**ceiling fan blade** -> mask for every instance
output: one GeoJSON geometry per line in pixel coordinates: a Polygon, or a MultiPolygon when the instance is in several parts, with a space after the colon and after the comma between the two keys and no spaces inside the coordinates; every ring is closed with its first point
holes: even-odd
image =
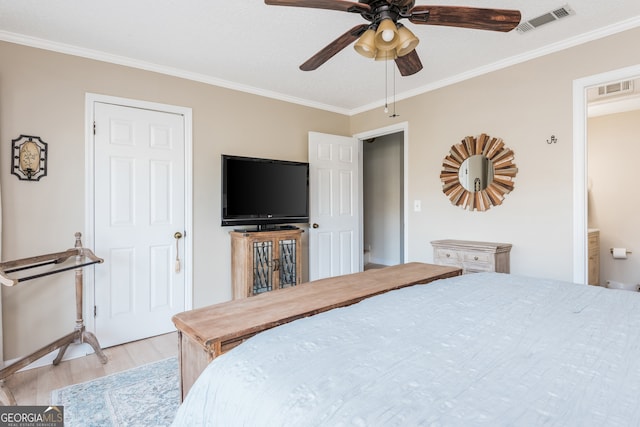
{"type": "Polygon", "coordinates": [[[422,70],[423,66],[417,53],[414,48],[414,50],[407,54],[403,56],[399,57],[395,59],[396,64],[402,76],[409,76],[414,74],[422,70]]]}
{"type": "Polygon", "coordinates": [[[466,7],[448,6],[432,6],[421,5],[411,8],[409,19],[412,23],[418,24],[437,25],[486,30],[506,32],[510,31],[519,24],[521,17],[520,11],[515,10],[499,9],[490,9],[466,7]]]}
{"type": "Polygon", "coordinates": [[[341,0],[265,0],[265,4],[270,5],[301,7],[303,7],[334,10],[357,13],[366,13],[371,12],[371,8],[368,4],[351,1],[341,0]]]}
{"type": "Polygon", "coordinates": [[[316,69],[357,39],[364,33],[369,26],[368,24],[361,24],[352,28],[340,36],[317,53],[300,66],[300,69],[304,71],[311,71],[316,69]]]}
{"type": "Polygon", "coordinates": [[[415,5],[415,0],[387,0],[389,4],[394,4],[400,8],[401,9],[408,7],[413,7],[414,3],[415,5]]]}

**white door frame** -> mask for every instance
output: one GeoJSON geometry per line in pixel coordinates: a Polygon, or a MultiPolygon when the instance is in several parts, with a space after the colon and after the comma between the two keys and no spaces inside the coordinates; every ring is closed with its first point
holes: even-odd
{"type": "MultiPolygon", "coordinates": [[[[388,126],[352,135],[359,140],[359,161],[360,185],[358,189],[360,201],[359,223],[360,245],[363,246],[364,231],[363,208],[363,181],[362,177],[363,169],[363,140],[395,133],[403,132],[404,141],[403,142],[403,165],[404,172],[403,182],[404,228],[404,243],[403,247],[404,255],[404,263],[409,262],[408,242],[409,230],[408,216],[409,214],[408,194],[409,188],[409,164],[408,143],[409,139],[408,122],[401,122],[388,126]]],[[[364,268],[363,264],[364,260],[362,248],[360,249],[360,272],[364,268]]]]}
{"type": "MultiPolygon", "coordinates": [[[[185,285],[185,311],[193,308],[193,300],[192,229],[193,203],[192,158],[193,149],[192,126],[192,108],[90,93],[86,93],[85,102],[85,227],[82,238],[84,246],[93,250],[95,245],[94,202],[94,176],[95,172],[94,163],[93,129],[94,111],[94,104],[98,102],[183,115],[184,119],[185,170],[185,225],[184,256],[181,261],[184,269],[185,285]]],[[[84,280],[84,307],[83,311],[85,324],[89,331],[95,332],[95,321],[93,310],[95,297],[94,290],[95,279],[93,269],[85,269],[84,280]]]]}
{"type": "Polygon", "coordinates": [[[588,88],[626,79],[637,78],[640,74],[640,65],[636,65],[574,80],[573,85],[573,244],[573,281],[582,284],[586,284],[588,276],[587,251],[587,233],[588,221],[587,188],[587,113],[588,115],[586,92],[588,88]]]}

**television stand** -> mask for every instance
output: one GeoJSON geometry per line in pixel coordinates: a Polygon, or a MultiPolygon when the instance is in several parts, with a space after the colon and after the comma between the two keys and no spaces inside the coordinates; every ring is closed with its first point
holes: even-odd
{"type": "Polygon", "coordinates": [[[262,293],[274,290],[298,285],[301,281],[302,272],[301,263],[302,248],[301,241],[302,230],[298,228],[282,230],[254,231],[246,230],[230,232],[231,240],[231,274],[234,299],[246,298],[262,293]]]}
{"type": "Polygon", "coordinates": [[[295,230],[299,230],[299,227],[291,225],[274,225],[266,224],[264,225],[257,225],[255,229],[234,229],[234,232],[265,232],[295,230]]]}

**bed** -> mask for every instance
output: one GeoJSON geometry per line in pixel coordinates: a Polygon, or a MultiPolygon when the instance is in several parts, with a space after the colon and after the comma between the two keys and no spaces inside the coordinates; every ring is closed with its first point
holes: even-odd
{"type": "Polygon", "coordinates": [[[267,330],[213,360],[191,388],[174,421],[174,426],[463,426],[478,425],[627,426],[640,424],[640,294],[596,287],[496,273],[479,273],[434,281],[427,285],[416,285],[374,296],[348,307],[338,308],[267,330]]]}

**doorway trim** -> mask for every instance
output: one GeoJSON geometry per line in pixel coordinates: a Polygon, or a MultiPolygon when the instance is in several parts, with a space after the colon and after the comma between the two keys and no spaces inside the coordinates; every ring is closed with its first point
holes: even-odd
{"type": "Polygon", "coordinates": [[[574,283],[586,284],[588,275],[587,252],[587,237],[588,217],[587,194],[587,118],[587,105],[586,90],[591,87],[602,85],[616,81],[640,77],[640,65],[635,65],[590,76],[574,80],[573,85],[573,243],[573,279],[574,283]]]}
{"type": "Polygon", "coordinates": [[[364,235],[363,188],[364,183],[362,178],[363,170],[363,140],[395,133],[403,132],[403,216],[403,259],[405,264],[409,260],[408,245],[408,220],[409,210],[408,199],[409,169],[408,158],[409,160],[408,147],[409,134],[408,127],[408,122],[401,122],[392,125],[355,134],[353,137],[358,139],[359,161],[360,184],[358,189],[360,201],[359,224],[360,243],[361,247],[360,252],[360,272],[364,267],[364,259],[362,247],[364,235]]]}
{"type": "MultiPolygon", "coordinates": [[[[94,235],[95,226],[94,197],[94,176],[95,172],[93,138],[94,104],[97,102],[182,115],[184,120],[185,165],[184,171],[185,195],[185,233],[183,266],[185,277],[184,289],[185,301],[185,310],[193,309],[193,241],[192,237],[193,205],[193,190],[192,165],[193,161],[192,108],[132,99],[90,93],[86,93],[85,98],[85,226],[82,237],[84,246],[93,250],[95,246],[94,235]]],[[[95,320],[93,310],[95,297],[94,290],[95,277],[92,269],[86,269],[84,277],[84,291],[85,299],[83,311],[85,323],[87,330],[95,332],[95,320]]]]}

